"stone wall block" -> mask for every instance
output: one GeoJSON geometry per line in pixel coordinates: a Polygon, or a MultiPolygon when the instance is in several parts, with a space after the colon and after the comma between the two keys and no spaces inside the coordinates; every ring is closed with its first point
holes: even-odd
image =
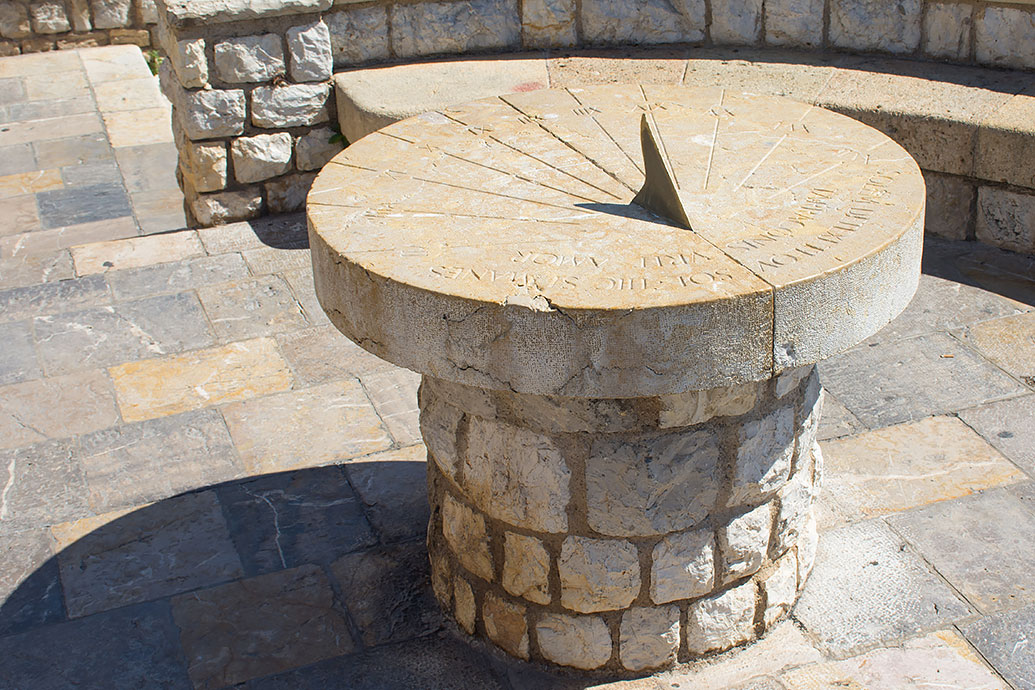
{"type": "Polygon", "coordinates": [[[593,44],[608,44],[633,43],[656,44],[678,42],[697,42],[705,39],[705,0],[641,0],[635,3],[624,0],[583,0],[581,7],[584,41],[593,44]]]}
{"type": "Polygon", "coordinates": [[[762,0],[712,0],[712,22],[710,30],[712,40],[718,44],[729,44],[733,45],[754,44],[760,39],[762,27],[762,0]]]}
{"type": "Polygon", "coordinates": [[[542,541],[530,536],[507,532],[505,536],[502,581],[503,588],[512,595],[521,597],[533,602],[545,605],[550,603],[551,599],[549,591],[548,577],[550,568],[550,556],[542,541]]]}
{"type": "Polygon", "coordinates": [[[1035,156],[1035,92],[1029,91],[1014,96],[987,118],[979,130],[975,166],[975,176],[981,179],[1008,184],[1029,189],[1035,189],[1035,166],[1031,165],[1035,156]]]}
{"type": "Polygon", "coordinates": [[[750,580],[740,586],[732,588],[721,594],[696,601],[689,606],[686,636],[688,650],[695,655],[724,650],[751,639],[754,635],[754,617],[756,606],[756,584],[750,580]]]}
{"type": "Polygon", "coordinates": [[[179,109],[181,124],[186,135],[193,140],[199,140],[238,135],[243,132],[245,119],[245,96],[242,90],[203,90],[194,92],[183,92],[182,97],[183,101],[179,109]]]}
{"type": "Polygon", "coordinates": [[[214,47],[214,60],[215,72],[218,78],[229,83],[268,82],[276,76],[285,74],[285,62],[280,36],[275,34],[265,34],[230,39],[216,43],[214,47]]]}
{"type": "Polygon", "coordinates": [[[93,27],[90,15],[89,5],[87,0],[69,0],[68,5],[68,15],[75,32],[89,32],[93,27]]]}
{"type": "Polygon", "coordinates": [[[455,577],[454,582],[454,613],[457,623],[467,634],[472,635],[475,631],[476,615],[477,611],[475,598],[471,586],[461,577],[455,577]]]}
{"type": "Polygon", "coordinates": [[[542,532],[560,533],[568,530],[567,506],[570,499],[569,486],[571,474],[558,448],[549,437],[504,423],[471,416],[468,428],[467,452],[464,461],[464,491],[474,504],[491,516],[517,526],[542,532]]]}
{"type": "Polygon", "coordinates": [[[592,442],[586,473],[589,526],[600,533],[617,536],[654,535],[688,528],[704,519],[714,507],[720,485],[719,454],[714,430],[700,429],[694,431],[644,435],[636,438],[602,436],[592,442]]]}
{"type": "Polygon", "coordinates": [[[797,597],[798,571],[796,555],[792,551],[778,561],[775,569],[762,580],[762,586],[766,596],[766,607],[764,613],[764,620],[767,627],[772,625],[780,618],[789,612],[797,597]]]}
{"type": "Polygon", "coordinates": [[[429,395],[429,399],[425,400],[422,392],[420,418],[419,424],[422,437],[430,455],[445,476],[454,479],[459,462],[457,447],[457,439],[460,424],[463,418],[463,412],[454,406],[429,395]]]}
{"type": "Polygon", "coordinates": [[[493,561],[489,546],[489,541],[484,517],[465,506],[447,494],[443,498],[442,511],[443,531],[444,537],[462,565],[472,573],[488,581],[493,580],[493,561]]]}
{"type": "Polygon", "coordinates": [[[1035,14],[1029,8],[992,6],[983,8],[977,15],[975,31],[975,54],[978,61],[985,64],[1019,68],[1035,68],[1035,14]]]}
{"type": "Polygon", "coordinates": [[[804,585],[813,567],[818,546],[818,526],[814,515],[810,515],[800,539],[796,550],[797,556],[798,579],[799,589],[804,585]]]}
{"type": "Polygon", "coordinates": [[[59,0],[45,0],[41,2],[35,2],[30,5],[31,24],[34,31],[40,34],[54,34],[69,31],[71,27],[65,10],[64,3],[59,0]]]}
{"type": "Polygon", "coordinates": [[[639,562],[636,547],[628,541],[569,536],[563,542],[558,565],[561,584],[561,603],[567,609],[583,613],[588,613],[626,608],[636,597],[640,588],[639,562]]]}
{"type": "Polygon", "coordinates": [[[131,0],[90,0],[93,16],[93,23],[96,28],[106,29],[128,27],[131,20],[130,14],[131,0]]]}
{"type": "Polygon", "coordinates": [[[443,545],[441,531],[435,529],[434,518],[429,523],[429,532],[427,541],[430,570],[430,579],[433,593],[443,609],[450,610],[453,606],[453,599],[455,592],[455,583],[452,562],[449,557],[449,549],[443,545]]]}
{"type": "Polygon", "coordinates": [[[172,41],[171,45],[163,43],[173,68],[181,85],[187,88],[195,88],[204,87],[208,82],[209,73],[204,39],[172,41]]]}
{"type": "Polygon", "coordinates": [[[689,392],[680,394],[659,396],[659,428],[669,428],[696,425],[720,416],[736,416],[747,413],[755,406],[758,397],[759,383],[748,383],[743,385],[689,392]]]}
{"type": "Polygon", "coordinates": [[[791,479],[779,492],[779,503],[774,528],[772,543],[773,552],[775,556],[781,555],[798,543],[812,513],[812,504],[814,496],[813,471],[814,462],[810,453],[791,479]]]}
{"type": "Polygon", "coordinates": [[[0,40],[0,57],[6,57],[20,54],[21,52],[19,46],[16,42],[12,41],[0,40]]]}
{"type": "Polygon", "coordinates": [[[261,134],[250,137],[239,137],[231,142],[231,152],[234,165],[234,173],[237,180],[245,183],[261,181],[282,174],[290,167],[293,141],[290,133],[261,134]]]}
{"type": "Polygon", "coordinates": [[[296,167],[302,171],[319,170],[338,153],[342,150],[342,145],[337,142],[330,142],[335,133],[328,127],[318,127],[299,137],[295,144],[296,160],[296,167]]]}
{"type": "Polygon", "coordinates": [[[757,420],[744,423],[738,431],[738,448],[735,462],[733,486],[730,505],[735,506],[750,503],[756,504],[767,495],[778,489],[787,479],[794,448],[794,413],[791,407],[782,407],[757,420]]]}
{"type": "Polygon", "coordinates": [[[620,629],[619,656],[623,667],[631,671],[638,671],[666,666],[674,660],[679,647],[680,637],[680,611],[677,605],[645,608],[632,608],[622,614],[620,629]]]}
{"type": "Polygon", "coordinates": [[[1028,253],[1035,251],[1035,195],[1023,194],[1000,188],[987,186],[980,186],[978,192],[976,231],[977,239],[988,244],[1013,251],[1028,253]]]}
{"type": "Polygon", "coordinates": [[[576,0],[525,0],[522,4],[522,23],[524,48],[554,48],[574,46],[577,42],[576,25],[576,0]]]}
{"type": "Polygon", "coordinates": [[[327,104],[330,93],[330,84],[299,84],[283,86],[259,86],[252,91],[252,123],[259,127],[275,128],[310,125],[327,121],[329,117],[327,104]]]}
{"type": "Polygon", "coordinates": [[[900,54],[914,52],[920,45],[922,0],[831,0],[829,36],[831,43],[836,46],[865,51],[876,51],[900,54]]]}
{"type": "Polygon", "coordinates": [[[140,0],[138,5],[140,20],[146,25],[157,24],[159,19],[158,12],[155,0],[140,0]]]}
{"type": "Polygon", "coordinates": [[[766,16],[765,41],[768,45],[813,48],[823,45],[823,20],[824,0],[765,0],[766,16]]]}
{"type": "Polygon", "coordinates": [[[317,173],[298,173],[283,176],[265,183],[266,201],[270,213],[291,213],[302,210],[304,208],[307,195],[317,173]]]}
{"type": "Polygon", "coordinates": [[[151,45],[152,40],[149,31],[145,29],[112,29],[108,31],[111,45],[136,45],[143,48],[151,45]]]}
{"type": "Polygon", "coordinates": [[[291,28],[286,32],[290,61],[290,75],[293,80],[302,82],[327,80],[331,78],[332,70],[332,55],[329,30],[324,21],[317,21],[312,23],[291,28]]]}
{"type": "Polygon", "coordinates": [[[529,645],[527,621],[525,616],[526,610],[524,606],[506,601],[490,592],[485,594],[482,612],[487,636],[503,649],[512,655],[527,660],[529,656],[529,645]]]}
{"type": "Polygon", "coordinates": [[[460,53],[520,47],[520,20],[516,0],[471,0],[467,2],[426,2],[415,4],[399,4],[392,8],[392,44],[396,56],[401,58],[442,53],[460,53]]]}
{"type": "Polygon", "coordinates": [[[28,10],[26,6],[16,2],[1,2],[0,7],[0,36],[11,39],[18,39],[30,36],[32,31],[28,10]]]}
{"type": "Polygon", "coordinates": [[[21,43],[21,49],[22,53],[31,53],[51,51],[55,49],[55,41],[51,38],[30,38],[24,39],[21,43]]]}
{"type": "Polygon", "coordinates": [[[382,59],[389,57],[389,45],[387,12],[385,6],[377,5],[328,14],[324,18],[329,31],[334,66],[344,66],[355,65],[382,59]]]}
{"type": "Polygon", "coordinates": [[[604,620],[598,616],[574,616],[550,613],[543,616],[536,625],[536,633],[540,650],[545,658],[555,663],[585,670],[596,669],[608,662],[612,653],[612,641],[610,632],[604,620]]]}
{"type": "Polygon", "coordinates": [[[715,584],[715,569],[714,536],[710,528],[668,535],[660,541],[653,550],[653,564],[650,586],[650,596],[653,603],[660,604],[701,596],[712,591],[715,584]]]}
{"type": "Polygon", "coordinates": [[[724,537],[720,542],[722,546],[723,578],[725,584],[757,572],[762,565],[767,555],[772,526],[772,506],[766,503],[730,521],[725,530],[724,537]]]}
{"type": "Polygon", "coordinates": [[[256,187],[251,187],[243,190],[199,195],[190,200],[190,207],[194,217],[201,226],[206,227],[255,218],[262,214],[263,208],[263,202],[260,190],[256,187]]]}
{"type": "Polygon", "coordinates": [[[227,152],[225,143],[200,143],[184,142],[180,147],[180,166],[181,172],[191,187],[200,192],[213,192],[225,188],[227,180],[227,152]]]}
{"type": "Polygon", "coordinates": [[[936,2],[928,4],[924,20],[924,29],[925,37],[923,45],[923,52],[930,56],[949,59],[955,61],[966,61],[970,55],[970,38],[974,6],[961,2],[940,3],[936,2]]]}

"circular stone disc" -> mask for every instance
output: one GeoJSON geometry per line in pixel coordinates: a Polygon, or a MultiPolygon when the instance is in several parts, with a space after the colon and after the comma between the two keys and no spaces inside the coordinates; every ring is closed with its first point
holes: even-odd
{"type": "Polygon", "coordinates": [[[428,375],[482,387],[573,397],[640,397],[716,387],[769,378],[785,368],[806,365],[843,350],[876,332],[907,305],[919,279],[925,188],[919,168],[904,150],[885,135],[848,117],[785,99],[701,89],[644,85],[539,91],[477,101],[401,121],[355,142],[322,169],[309,195],[307,208],[317,295],[335,326],[381,358],[428,375]],[[669,172],[660,182],[672,185],[690,228],[631,203],[645,181],[640,122],[645,115],[669,172]]]}

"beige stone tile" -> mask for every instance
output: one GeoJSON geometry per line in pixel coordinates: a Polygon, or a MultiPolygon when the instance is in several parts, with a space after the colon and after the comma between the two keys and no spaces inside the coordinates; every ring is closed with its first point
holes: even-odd
{"type": "Polygon", "coordinates": [[[419,410],[417,404],[417,391],[422,377],[414,372],[394,366],[392,367],[375,369],[360,375],[361,380],[380,417],[388,427],[397,443],[404,446],[422,441],[419,429],[419,410]]]}
{"type": "Polygon", "coordinates": [[[249,472],[257,474],[323,465],[386,449],[392,445],[392,441],[358,382],[352,379],[225,406],[223,413],[243,463],[249,472]]]}
{"type": "Polygon", "coordinates": [[[0,257],[8,258],[29,254],[50,253],[76,245],[133,237],[138,234],[138,228],[132,217],[126,216],[119,218],[93,222],[58,228],[18,234],[0,238],[0,257]]]}
{"type": "MultiPolygon", "coordinates": [[[[0,200],[0,213],[5,217],[5,222],[0,225],[0,237],[16,235],[37,230],[40,226],[35,197],[32,193],[15,196],[10,196],[0,200]]],[[[0,258],[5,258],[9,255],[0,247],[0,258]]]]}
{"type": "Polygon", "coordinates": [[[80,51],[83,66],[91,83],[95,85],[104,82],[147,77],[152,76],[139,48],[132,45],[120,45],[118,46],[109,46],[80,51]]]}
{"type": "Polygon", "coordinates": [[[256,275],[262,275],[270,273],[297,270],[311,270],[311,260],[309,251],[302,248],[286,249],[271,247],[261,247],[242,251],[242,254],[252,273],[256,275]]]}
{"type": "Polygon", "coordinates": [[[81,276],[91,274],[183,260],[203,255],[204,251],[196,233],[192,231],[180,232],[96,243],[73,247],[71,250],[77,274],[81,276]]]}
{"type": "Polygon", "coordinates": [[[1008,372],[1015,376],[1024,378],[1030,385],[1035,386],[1035,312],[1028,312],[983,322],[973,325],[962,334],[961,339],[967,344],[1008,372]]]}
{"type": "Polygon", "coordinates": [[[0,78],[28,76],[66,72],[83,68],[78,53],[74,51],[58,51],[11,56],[0,61],[0,78]]]}
{"type": "Polygon", "coordinates": [[[990,671],[962,637],[953,630],[936,632],[904,642],[899,646],[878,649],[843,661],[818,664],[790,671],[779,677],[788,690],[928,690],[934,688],[965,688],[969,690],[1007,690],[1007,686],[990,671]]]}
{"type": "Polygon", "coordinates": [[[94,94],[98,109],[103,113],[122,111],[136,111],[157,108],[168,108],[167,102],[161,94],[156,81],[152,76],[144,78],[105,82],[98,84],[94,87],[94,94]]]}
{"type": "Polygon", "coordinates": [[[863,433],[856,436],[821,443],[826,464],[823,485],[848,516],[871,517],[905,510],[963,496],[992,487],[1021,481],[1025,476],[1002,455],[956,417],[938,416],[863,433]]]}
{"type": "Polygon", "coordinates": [[[570,56],[553,58],[546,61],[551,88],[595,84],[655,83],[679,85],[686,67],[686,51],[672,50],[656,51],[645,59],[627,59],[598,56],[570,56]]]}
{"type": "Polygon", "coordinates": [[[163,143],[173,141],[170,110],[164,107],[159,107],[132,111],[104,112],[102,115],[111,145],[115,148],[142,145],[163,143]]]}
{"type": "Polygon", "coordinates": [[[94,113],[84,113],[69,116],[12,123],[4,126],[0,132],[0,146],[35,141],[42,141],[72,137],[95,133],[103,131],[103,124],[98,114],[94,113]]]}
{"type": "Polygon", "coordinates": [[[278,335],[277,339],[297,378],[304,385],[314,385],[351,376],[364,375],[370,372],[392,370],[393,366],[362,349],[333,327],[328,325],[278,335]]]}
{"type": "Polygon", "coordinates": [[[60,280],[68,279],[74,277],[72,260],[68,250],[61,250],[57,252],[45,254],[24,254],[16,257],[0,259],[0,289],[14,287],[21,287],[60,280]]]}
{"type": "Polygon", "coordinates": [[[86,74],[78,67],[73,71],[36,75],[25,79],[25,90],[29,101],[48,100],[64,100],[90,94],[86,74]]]}
{"type": "Polygon", "coordinates": [[[50,531],[55,541],[55,549],[59,552],[76,542],[83,537],[108,524],[130,513],[145,507],[150,504],[145,504],[121,509],[68,522],[52,525],[50,531]]]}
{"type": "Polygon", "coordinates": [[[56,189],[60,189],[63,185],[59,169],[26,172],[0,177],[0,200],[18,196],[34,194],[38,192],[56,189]]]}
{"type": "Polygon", "coordinates": [[[78,372],[64,376],[40,379],[0,387],[0,448],[16,448],[52,438],[62,438],[108,428],[119,421],[111,382],[104,371],[95,369],[78,372]]]}
{"type": "Polygon", "coordinates": [[[291,388],[292,380],[288,367],[271,338],[259,338],[223,346],[166,357],[127,363],[109,369],[115,388],[117,400],[124,420],[128,422],[145,420],[186,411],[283,391],[291,388]]]}
{"type": "Polygon", "coordinates": [[[737,687],[758,676],[771,674],[775,675],[786,669],[817,663],[823,660],[823,656],[790,620],[778,625],[759,641],[746,647],[738,648],[717,656],[707,662],[699,662],[656,676],[663,688],[674,690],[716,690],[737,687]]]}

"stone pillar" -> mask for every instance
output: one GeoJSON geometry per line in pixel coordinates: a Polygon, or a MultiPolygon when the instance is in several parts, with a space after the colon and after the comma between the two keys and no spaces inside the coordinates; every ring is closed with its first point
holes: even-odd
{"type": "Polygon", "coordinates": [[[584,399],[538,396],[480,389],[425,376],[419,395],[422,434],[428,449],[429,494],[432,510],[428,541],[435,595],[461,628],[486,639],[513,656],[588,670],[637,673],[727,649],[756,638],[788,613],[809,574],[815,552],[816,530],[812,507],[822,463],[815,437],[823,395],[814,367],[808,365],[763,382],[675,395],[627,399],[584,399]]]}

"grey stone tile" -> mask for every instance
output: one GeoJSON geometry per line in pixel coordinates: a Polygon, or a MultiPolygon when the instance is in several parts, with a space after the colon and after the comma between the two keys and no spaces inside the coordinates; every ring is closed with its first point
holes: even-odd
{"type": "Polygon", "coordinates": [[[1035,552],[1031,547],[1031,535],[1035,533],[1035,516],[1021,500],[1010,492],[993,490],[984,493],[931,505],[922,509],[890,517],[889,523],[906,539],[938,570],[940,574],[982,612],[987,613],[1015,607],[1035,601],[1035,552]]]}
{"type": "Polygon", "coordinates": [[[0,291],[0,321],[11,321],[109,304],[110,297],[107,283],[102,275],[93,275],[80,278],[0,291]]]}
{"type": "MultiPolygon", "coordinates": [[[[308,320],[313,326],[331,325],[330,321],[319,302],[315,292],[311,265],[303,268],[286,271],[281,274],[288,281],[308,320]]],[[[307,251],[305,259],[309,258],[307,251]]]]}
{"type": "Polygon", "coordinates": [[[40,628],[18,635],[0,638],[0,675],[5,687],[14,690],[65,690],[71,686],[106,688],[161,688],[165,690],[192,690],[176,639],[176,631],[166,602],[129,607],[83,619],[40,628]]]}
{"type": "Polygon", "coordinates": [[[861,431],[865,430],[865,426],[827,390],[824,397],[822,413],[816,439],[822,441],[852,435],[861,431]]]}
{"type": "Polygon", "coordinates": [[[430,513],[427,497],[426,460],[426,450],[422,443],[412,446],[365,457],[361,460],[346,463],[344,467],[351,483],[366,507],[367,515],[384,543],[422,538],[426,534],[430,513]]]}
{"type": "Polygon", "coordinates": [[[30,143],[23,143],[0,147],[0,176],[32,171],[37,169],[34,152],[30,143]]]}
{"type": "Polygon", "coordinates": [[[142,267],[111,272],[106,275],[116,301],[131,300],[160,294],[179,292],[223,282],[245,278],[250,274],[240,254],[232,253],[142,267]]]}
{"type": "Polygon", "coordinates": [[[4,289],[29,286],[44,283],[70,279],[74,277],[72,258],[68,249],[40,254],[32,254],[0,259],[0,289],[4,289]]]}
{"type": "Polygon", "coordinates": [[[77,187],[104,184],[121,184],[122,178],[117,167],[113,161],[102,161],[63,167],[61,171],[62,180],[67,187],[77,187]]]}
{"type": "Polygon", "coordinates": [[[423,542],[403,545],[346,555],[332,565],[332,573],[339,582],[346,607],[360,631],[363,643],[369,647],[391,642],[399,642],[429,634],[439,629],[442,623],[441,611],[431,591],[427,551],[423,542]]]}
{"type": "Polygon", "coordinates": [[[816,563],[793,614],[829,653],[844,657],[869,645],[937,628],[969,614],[971,610],[910,551],[904,542],[880,521],[869,521],[826,532],[820,539],[816,563]]]}
{"type": "Polygon", "coordinates": [[[90,512],[85,497],[85,483],[71,441],[50,440],[25,447],[0,450],[0,487],[4,487],[0,496],[0,534],[40,527],[82,517],[90,512]]]}
{"type": "Polygon", "coordinates": [[[487,658],[473,649],[469,643],[446,634],[438,634],[398,644],[382,646],[359,654],[335,658],[304,668],[250,682],[245,686],[246,690],[324,690],[328,688],[343,690],[502,690],[508,687],[493,671],[487,658]]]}
{"type": "Polygon", "coordinates": [[[132,215],[132,209],[125,191],[121,184],[108,183],[40,192],[36,194],[41,226],[45,229],[111,219],[132,215]]]}
{"type": "Polygon", "coordinates": [[[220,341],[227,342],[305,328],[308,323],[286,282],[278,276],[265,276],[258,278],[246,279],[198,288],[198,294],[220,341]]]}
{"type": "Polygon", "coordinates": [[[201,229],[197,232],[207,252],[211,254],[234,252],[263,247],[286,248],[308,248],[308,235],[305,215],[301,213],[272,216],[251,221],[247,221],[211,228],[201,229]]]}
{"type": "Polygon", "coordinates": [[[33,142],[33,146],[36,154],[37,163],[40,169],[51,169],[112,159],[113,152],[104,133],[92,133],[67,138],[33,142]]]}
{"type": "Polygon", "coordinates": [[[96,529],[92,521],[62,526],[54,532],[60,537],[58,558],[69,615],[74,618],[131,604],[160,598],[238,578],[243,575],[239,559],[231,543],[215,492],[207,491],[168,499],[124,514],[96,529]]]}
{"type": "Polygon", "coordinates": [[[0,342],[2,346],[0,350],[0,385],[19,382],[37,378],[41,375],[33,342],[30,321],[20,321],[0,324],[0,342]]]}
{"type": "Polygon", "coordinates": [[[986,290],[1029,306],[1035,306],[1035,257],[1002,250],[981,243],[971,242],[953,242],[930,238],[925,241],[923,264],[925,273],[986,290]]]}
{"type": "Polygon", "coordinates": [[[8,123],[57,118],[96,112],[96,105],[91,97],[83,95],[69,98],[41,100],[10,104],[5,109],[8,123]]]}
{"type": "Polygon", "coordinates": [[[259,248],[242,250],[242,254],[252,273],[256,275],[264,275],[274,273],[284,273],[298,271],[307,271],[311,273],[311,258],[308,249],[303,247],[295,248],[261,247],[259,248]]]}
{"type": "Polygon", "coordinates": [[[346,481],[340,467],[331,466],[266,475],[255,479],[222,485],[217,491],[227,517],[230,532],[247,575],[253,575],[313,563],[329,563],[340,556],[374,544],[376,539],[364,515],[360,502],[346,481]]]}
{"type": "Polygon", "coordinates": [[[171,142],[166,143],[123,147],[116,149],[115,156],[124,178],[127,191],[132,193],[165,189],[177,189],[177,183],[175,174],[178,162],[178,155],[175,145],[171,142]]]}
{"type": "Polygon", "coordinates": [[[990,403],[962,411],[958,414],[962,420],[974,429],[992,445],[1030,474],[1035,476],[1035,429],[1031,423],[1035,418],[1035,395],[1028,395],[1009,400],[990,403]]]}
{"type": "Polygon", "coordinates": [[[999,674],[1009,682],[1017,690],[1035,690],[1035,642],[1032,638],[1035,627],[1035,604],[1015,611],[1001,613],[985,617],[962,627],[962,632],[999,674]]]}
{"type": "Polygon", "coordinates": [[[957,329],[982,321],[1018,313],[1028,309],[1027,305],[1001,296],[991,291],[931,275],[923,274],[913,299],[904,311],[888,325],[865,342],[872,343],[886,342],[930,333],[957,329]]]}
{"type": "Polygon", "coordinates": [[[219,412],[214,410],[199,410],[124,426],[113,427],[81,436],[79,458],[88,484],[90,505],[98,513],[166,498],[183,491],[234,479],[242,474],[230,436],[219,412]]]}
{"type": "Polygon", "coordinates": [[[0,563],[4,564],[0,572],[0,637],[16,633],[37,626],[61,621],[66,617],[56,561],[52,555],[49,532],[44,529],[34,529],[0,537],[0,563]]]}
{"type": "Polygon", "coordinates": [[[159,296],[71,313],[42,317],[35,319],[35,331],[41,357],[49,374],[64,373],[87,367],[106,366],[122,362],[204,347],[214,342],[206,319],[197,298],[191,293],[179,293],[172,295],[159,296]]]}
{"type": "Polygon", "coordinates": [[[384,422],[398,445],[409,445],[417,443],[422,440],[419,430],[419,411],[416,397],[421,378],[419,374],[396,367],[389,370],[379,370],[361,374],[360,379],[378,414],[384,422]]]}
{"type": "Polygon", "coordinates": [[[0,105],[9,105],[13,103],[24,102],[27,98],[23,78],[14,77],[0,79],[0,105]]]}
{"type": "Polygon", "coordinates": [[[334,326],[326,325],[278,335],[277,340],[297,379],[305,386],[315,385],[352,376],[395,369],[393,365],[365,351],[342,334],[334,326]]]}
{"type": "Polygon", "coordinates": [[[986,402],[1024,393],[1028,390],[944,332],[899,341],[861,345],[821,363],[820,368],[823,383],[846,408],[871,429],[942,413],[960,410],[986,402]]]}
{"type": "Polygon", "coordinates": [[[184,212],[184,202],[182,194],[178,187],[139,192],[131,194],[131,202],[141,230],[144,235],[184,229],[187,225],[184,212]]]}
{"type": "Polygon", "coordinates": [[[174,598],[172,604],[174,619],[180,630],[181,640],[188,663],[188,671],[196,690],[211,690],[296,668],[352,652],[354,648],[343,612],[337,607],[329,580],[318,566],[309,565],[281,571],[174,598]]]}
{"type": "Polygon", "coordinates": [[[36,379],[0,388],[0,448],[17,448],[50,439],[64,438],[105,428],[117,423],[119,418],[112,384],[106,372],[94,369],[77,372],[69,375],[36,379]]]}

